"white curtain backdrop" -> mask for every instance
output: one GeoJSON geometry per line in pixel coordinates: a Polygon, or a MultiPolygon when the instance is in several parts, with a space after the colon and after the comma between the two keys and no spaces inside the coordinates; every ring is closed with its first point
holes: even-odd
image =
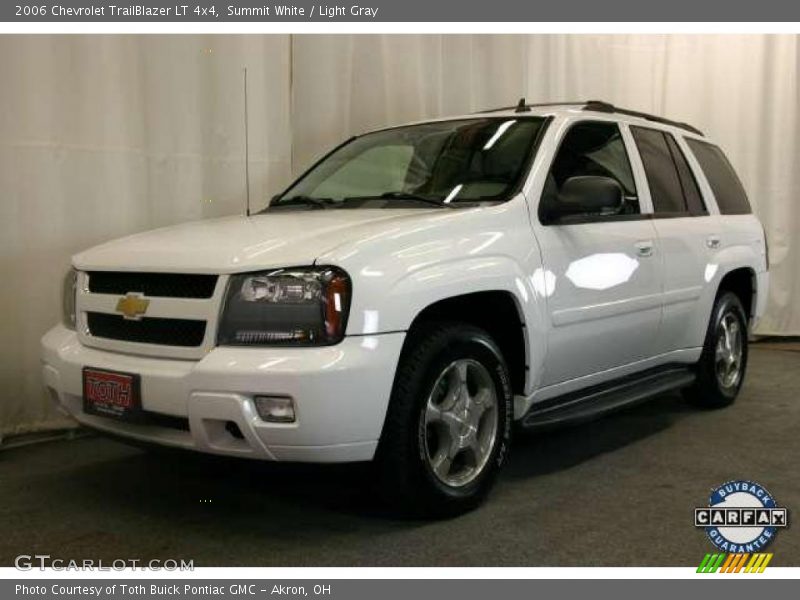
{"type": "Polygon", "coordinates": [[[72,253],[105,240],[164,225],[241,211],[244,201],[243,67],[248,69],[251,177],[254,198],[286,183],[290,173],[289,84],[289,38],[285,36],[196,37],[184,36],[0,36],[0,303],[0,435],[63,425],[45,396],[40,378],[39,337],[60,318],[59,286],[72,253]]]}
{"type": "Polygon", "coordinates": [[[62,425],[53,415],[39,380],[38,338],[59,316],[58,289],[71,252],[120,235],[180,221],[241,212],[244,200],[242,67],[249,69],[251,193],[257,207],[328,149],[350,135],[383,125],[513,104],[522,96],[533,102],[598,99],[691,122],[722,144],[741,176],[768,233],[772,263],[772,287],[767,314],[758,333],[800,335],[800,205],[800,38],[796,36],[604,36],[596,35],[478,36],[97,36],[92,37],[0,36],[0,247],[4,285],[0,289],[0,435],[62,425]]]}

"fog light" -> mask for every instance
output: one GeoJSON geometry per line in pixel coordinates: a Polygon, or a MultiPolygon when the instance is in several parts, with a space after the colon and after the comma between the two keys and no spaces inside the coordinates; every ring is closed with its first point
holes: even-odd
{"type": "Polygon", "coordinates": [[[287,423],[295,422],[295,411],[293,399],[288,397],[266,396],[255,396],[254,401],[256,409],[262,420],[270,422],[287,423]]]}

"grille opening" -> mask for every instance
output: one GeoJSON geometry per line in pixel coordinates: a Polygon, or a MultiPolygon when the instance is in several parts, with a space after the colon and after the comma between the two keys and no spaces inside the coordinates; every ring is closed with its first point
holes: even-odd
{"type": "Polygon", "coordinates": [[[141,424],[167,428],[183,431],[190,431],[190,427],[188,418],[147,411],[143,411],[141,424]]]}
{"type": "Polygon", "coordinates": [[[235,438],[241,440],[245,438],[241,431],[237,423],[233,421],[227,421],[225,424],[225,429],[229,434],[235,438]]]}
{"type": "Polygon", "coordinates": [[[90,334],[95,337],[131,342],[187,347],[199,347],[205,338],[206,322],[197,320],[152,317],[135,320],[126,319],[120,315],[92,312],[87,312],[87,323],[90,334]]]}
{"type": "Polygon", "coordinates": [[[89,271],[88,276],[88,288],[90,292],[104,294],[124,295],[130,292],[137,292],[152,297],[192,298],[205,299],[212,297],[216,286],[218,275],[210,275],[136,272],[119,272],[89,271]]]}

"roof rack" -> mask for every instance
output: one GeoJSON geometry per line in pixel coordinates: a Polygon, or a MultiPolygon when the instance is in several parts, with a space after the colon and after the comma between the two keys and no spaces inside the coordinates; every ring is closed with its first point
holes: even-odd
{"type": "Polygon", "coordinates": [[[531,103],[526,103],[524,98],[520,98],[518,104],[514,106],[502,107],[479,111],[479,114],[499,112],[506,112],[512,110],[516,112],[529,112],[531,108],[535,108],[561,106],[583,106],[588,103],[584,101],[566,102],[531,103]]]}
{"type": "Polygon", "coordinates": [[[612,104],[601,100],[593,100],[574,102],[556,102],[532,104],[526,102],[524,98],[521,98],[518,104],[514,106],[493,109],[481,111],[481,113],[503,112],[513,110],[518,113],[529,112],[532,108],[536,108],[560,106],[573,106],[582,107],[582,110],[588,111],[621,114],[636,117],[655,122],[680,128],[699,135],[704,135],[702,131],[686,123],[675,121],[662,117],[638,111],[616,107],[612,104]]]}

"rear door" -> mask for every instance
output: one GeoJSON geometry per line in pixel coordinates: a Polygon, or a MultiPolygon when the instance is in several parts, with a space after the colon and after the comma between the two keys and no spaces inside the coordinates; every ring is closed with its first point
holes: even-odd
{"type": "Polygon", "coordinates": [[[704,287],[712,276],[709,260],[721,245],[718,217],[708,214],[699,186],[689,165],[685,153],[671,131],[632,125],[630,129],[636,144],[647,181],[653,208],[653,221],[661,249],[660,259],[663,276],[663,310],[654,353],[659,354],[702,345],[709,313],[702,304],[704,287]]]}

